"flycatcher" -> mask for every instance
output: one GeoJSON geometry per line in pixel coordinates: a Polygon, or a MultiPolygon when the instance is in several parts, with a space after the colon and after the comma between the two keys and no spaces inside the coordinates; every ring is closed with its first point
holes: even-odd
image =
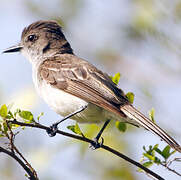
{"type": "MultiPolygon", "coordinates": [[[[88,62],[78,57],[74,54],[72,49],[65,37],[60,26],[54,21],[37,21],[27,27],[23,30],[20,43],[4,51],[4,53],[16,52],[20,51],[32,64],[33,80],[35,87],[39,94],[54,111],[62,116],[67,116],[65,119],[69,117],[74,120],[84,123],[97,123],[103,121],[105,123],[101,131],[105,130],[104,129],[111,119],[126,122],[134,125],[143,127],[148,130],[157,135],[177,151],[181,152],[181,148],[179,144],[162,129],[136,109],[133,106],[128,100],[122,90],[117,87],[106,73],[104,73],[88,62]]],[[[54,131],[59,122],[54,125],[54,131]]],[[[102,132],[97,136],[98,140],[102,132]]]]}

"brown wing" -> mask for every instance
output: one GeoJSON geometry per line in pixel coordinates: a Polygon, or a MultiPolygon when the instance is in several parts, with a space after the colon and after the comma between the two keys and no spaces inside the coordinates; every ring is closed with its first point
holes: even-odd
{"type": "Polygon", "coordinates": [[[103,73],[87,62],[73,55],[66,54],[64,55],[60,55],[46,60],[40,65],[39,72],[40,72],[39,76],[48,83],[49,83],[56,88],[63,90],[66,92],[78,97],[88,102],[92,103],[123,116],[120,111],[120,105],[129,104],[129,103],[122,90],[118,89],[109,77],[108,75],[103,73]]]}

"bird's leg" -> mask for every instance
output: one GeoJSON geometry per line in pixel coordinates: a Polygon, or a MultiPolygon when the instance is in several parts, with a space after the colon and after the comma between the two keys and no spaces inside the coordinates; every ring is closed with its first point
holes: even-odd
{"type": "Polygon", "coordinates": [[[58,129],[58,125],[69,118],[81,112],[87,108],[87,105],[82,107],[81,108],[74,112],[66,116],[62,119],[52,124],[47,131],[48,135],[51,137],[55,136],[58,129]]]}
{"type": "Polygon", "coordinates": [[[95,149],[100,148],[104,141],[104,140],[101,136],[102,134],[104,130],[107,126],[109,124],[110,120],[107,120],[104,124],[103,126],[97,135],[94,139],[94,141],[95,142],[91,143],[90,147],[95,150],[95,149]],[[99,144],[99,142],[100,137],[101,137],[101,141],[99,144]]]}

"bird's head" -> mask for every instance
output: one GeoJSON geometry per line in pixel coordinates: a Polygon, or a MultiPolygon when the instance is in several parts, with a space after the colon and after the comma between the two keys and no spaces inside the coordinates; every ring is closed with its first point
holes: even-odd
{"type": "Polygon", "coordinates": [[[57,22],[53,21],[44,21],[40,20],[42,21],[38,21],[31,24],[23,30],[21,37],[21,42],[17,45],[11,47],[2,52],[4,53],[19,52],[20,52],[32,62],[32,63],[38,59],[42,59],[45,57],[49,57],[56,54],[62,54],[66,53],[73,54],[73,52],[62,31],[62,29],[58,24],[57,22]]]}

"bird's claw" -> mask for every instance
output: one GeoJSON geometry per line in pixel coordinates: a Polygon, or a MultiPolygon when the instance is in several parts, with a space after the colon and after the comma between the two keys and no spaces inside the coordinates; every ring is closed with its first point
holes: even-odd
{"type": "Polygon", "coordinates": [[[54,124],[50,126],[49,129],[46,130],[49,136],[52,137],[56,135],[58,129],[56,124],[54,124]]]}
{"type": "Polygon", "coordinates": [[[90,143],[90,148],[93,150],[97,149],[101,147],[103,145],[104,141],[103,137],[101,137],[101,141],[99,144],[99,139],[95,138],[91,144],[90,143]]]}

